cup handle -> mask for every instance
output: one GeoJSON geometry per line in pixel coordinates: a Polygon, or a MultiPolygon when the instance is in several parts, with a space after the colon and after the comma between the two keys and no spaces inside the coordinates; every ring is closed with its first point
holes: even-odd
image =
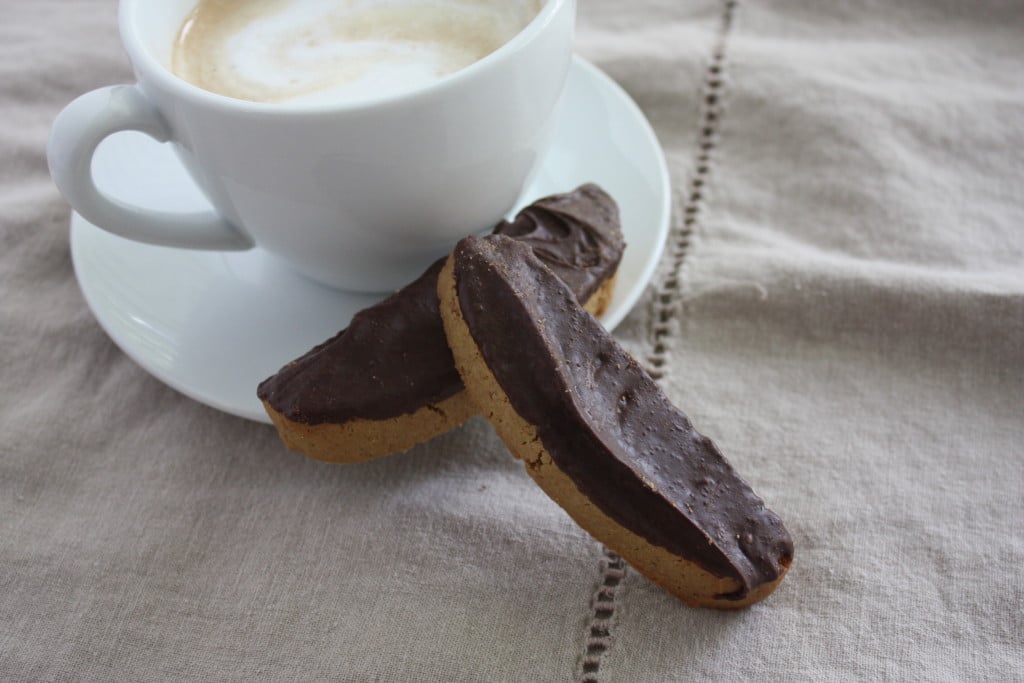
{"type": "Polygon", "coordinates": [[[132,205],[106,195],[97,188],[92,175],[91,164],[96,149],[102,140],[116,132],[129,130],[140,131],[163,143],[171,138],[167,123],[142,91],[135,85],[118,85],[94,90],[72,101],[55,119],[49,140],[47,154],[51,174],[58,188],[74,209],[90,222],[116,235],[144,243],[204,250],[244,250],[254,246],[251,239],[212,211],[185,213],[166,212],[132,205]]]}

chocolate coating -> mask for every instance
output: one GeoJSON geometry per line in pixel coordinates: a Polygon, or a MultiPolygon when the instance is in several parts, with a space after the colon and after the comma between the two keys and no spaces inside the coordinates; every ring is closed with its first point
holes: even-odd
{"type": "Polygon", "coordinates": [[[586,302],[615,271],[621,259],[625,246],[622,235],[618,210],[613,200],[595,184],[586,184],[571,193],[544,198],[523,209],[512,221],[499,224],[493,233],[509,236],[529,245],[535,253],[574,293],[579,302],[586,302]]]}
{"type": "Polygon", "coordinates": [[[516,412],[535,427],[552,461],[608,517],[649,542],[693,562],[717,576],[737,578],[742,588],[724,599],[742,599],[754,588],[778,578],[793,555],[793,544],[782,523],[729,464],[712,441],[695,430],[686,415],[674,407],[655,382],[594,318],[580,307],[571,292],[526,248],[502,236],[463,239],[453,252],[456,287],[463,318],[484,359],[516,412]]]}
{"type": "MultiPolygon", "coordinates": [[[[339,423],[355,418],[383,420],[410,413],[453,396],[463,389],[443,330],[436,291],[438,275],[443,264],[443,258],[410,284],[383,301],[356,314],[347,328],[287,365],[258,386],[257,396],[291,421],[307,424],[339,423]]],[[[584,302],[616,272],[624,247],[618,211],[613,199],[597,186],[589,183],[569,193],[543,198],[523,209],[511,222],[501,222],[494,233],[510,235],[532,247],[584,302]]]]}

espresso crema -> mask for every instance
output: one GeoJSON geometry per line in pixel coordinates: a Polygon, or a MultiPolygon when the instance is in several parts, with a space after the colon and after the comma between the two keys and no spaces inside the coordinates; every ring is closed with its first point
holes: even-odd
{"type": "Polygon", "coordinates": [[[476,62],[509,41],[535,17],[546,0],[201,0],[180,29],[174,47],[171,67],[178,76],[205,90],[239,99],[260,102],[339,102],[396,93],[421,87],[476,62]]]}

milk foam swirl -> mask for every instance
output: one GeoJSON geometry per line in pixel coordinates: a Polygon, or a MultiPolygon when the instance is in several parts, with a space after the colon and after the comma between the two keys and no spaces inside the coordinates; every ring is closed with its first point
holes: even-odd
{"type": "Polygon", "coordinates": [[[206,90],[239,99],[262,102],[346,101],[415,89],[472,64],[510,40],[536,16],[544,0],[201,0],[181,29],[174,48],[172,70],[182,78],[206,90]]]}

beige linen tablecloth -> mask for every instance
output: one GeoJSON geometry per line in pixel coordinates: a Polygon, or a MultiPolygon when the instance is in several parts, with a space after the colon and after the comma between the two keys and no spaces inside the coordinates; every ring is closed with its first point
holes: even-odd
{"type": "Polygon", "coordinates": [[[132,79],[117,37],[114,0],[0,0],[0,679],[7,681],[320,680],[357,681],[1024,680],[1024,15],[1024,2],[955,0],[722,2],[713,0],[581,0],[577,49],[621,82],[650,117],[668,154],[676,198],[672,239],[654,284],[618,334],[787,523],[797,543],[794,568],[773,598],[740,614],[689,610],[605,553],[536,488],[481,420],[404,455],[354,467],[327,467],[285,451],[273,431],[192,402],[150,377],[119,351],[94,322],[77,289],[68,254],[68,209],[48,178],[44,151],[49,125],[59,108],[83,90],[132,79]]]}

